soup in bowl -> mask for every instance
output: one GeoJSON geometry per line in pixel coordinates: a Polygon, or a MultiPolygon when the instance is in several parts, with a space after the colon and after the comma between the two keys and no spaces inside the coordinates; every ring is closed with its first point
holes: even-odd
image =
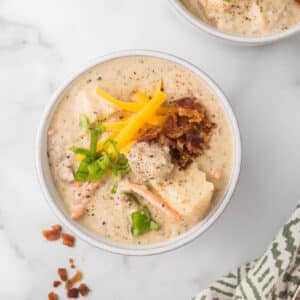
{"type": "Polygon", "coordinates": [[[192,24],[203,31],[213,36],[237,45],[251,46],[262,45],[282,40],[300,32],[300,1],[296,0],[287,0],[283,1],[265,0],[258,1],[252,0],[243,1],[237,0],[232,0],[228,1],[222,0],[169,0],[179,14],[183,16],[192,24]]]}
{"type": "Polygon", "coordinates": [[[187,62],[167,54],[145,51],[129,51],[106,56],[80,71],[55,94],[44,115],[38,136],[38,154],[37,158],[38,172],[42,187],[51,205],[62,220],[79,236],[100,248],[122,254],[144,255],[164,252],[180,246],[195,238],[208,228],[221,213],[231,197],[238,178],[241,155],[239,133],[234,116],[224,95],[205,74],[187,62]]]}

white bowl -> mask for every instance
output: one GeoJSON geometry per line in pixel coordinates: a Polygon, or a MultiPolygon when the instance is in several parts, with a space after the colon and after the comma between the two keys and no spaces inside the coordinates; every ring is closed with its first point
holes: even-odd
{"type": "Polygon", "coordinates": [[[37,172],[41,188],[50,206],[64,225],[78,237],[96,247],[115,253],[125,255],[149,255],[163,253],[177,248],[190,242],[199,236],[212,225],[225,209],[233,193],[238,179],[241,161],[241,144],[238,126],[236,120],[229,104],[223,93],[213,81],[202,71],[193,65],[184,60],[174,56],[156,51],[136,50],[130,50],[110,54],[96,59],[80,69],[59,88],[51,98],[43,114],[37,135],[36,146],[36,158],[37,172]],[[79,224],[70,219],[63,209],[61,200],[55,187],[51,174],[48,162],[47,153],[47,132],[51,118],[61,96],[69,85],[82,74],[94,66],[113,59],[129,56],[148,56],[161,58],[175,63],[189,70],[198,76],[213,91],[223,108],[229,120],[232,130],[234,142],[234,160],[232,173],[227,190],[223,198],[204,220],[187,232],[177,237],[157,244],[153,244],[145,246],[137,245],[130,245],[115,243],[94,234],[79,224]]]}
{"type": "Polygon", "coordinates": [[[257,46],[271,43],[285,39],[295,34],[300,33],[300,23],[296,25],[285,31],[280,32],[263,36],[255,37],[248,36],[223,32],[212,26],[202,21],[197,17],[192,14],[182,3],[180,0],[168,0],[173,6],[179,15],[183,16],[187,20],[193,25],[204,32],[212,36],[231,43],[236,45],[245,46],[257,46]]]}

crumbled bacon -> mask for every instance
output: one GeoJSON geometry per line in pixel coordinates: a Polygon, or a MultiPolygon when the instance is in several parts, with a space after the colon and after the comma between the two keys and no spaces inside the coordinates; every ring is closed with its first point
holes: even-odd
{"type": "Polygon", "coordinates": [[[67,281],[68,278],[67,271],[65,268],[58,268],[58,274],[61,280],[63,281],[67,281]]]}
{"type": "Polygon", "coordinates": [[[75,283],[81,280],[83,276],[81,271],[77,270],[73,276],[68,280],[66,281],[65,286],[66,289],[71,289],[75,283]]]}
{"type": "Polygon", "coordinates": [[[62,243],[67,246],[69,247],[73,247],[75,244],[75,237],[69,234],[63,232],[61,235],[62,239],[62,243]]]}
{"type": "Polygon", "coordinates": [[[177,141],[170,138],[163,134],[161,134],[158,138],[158,142],[163,145],[168,145],[172,150],[172,148],[176,148],[177,143],[175,142],[177,141]]]}
{"type": "Polygon", "coordinates": [[[81,296],[87,296],[90,291],[89,287],[85,284],[83,283],[79,285],[78,289],[81,296]]]}
{"type": "Polygon", "coordinates": [[[161,128],[158,126],[154,126],[152,127],[151,127],[147,130],[146,130],[142,136],[141,135],[140,141],[147,141],[152,140],[158,137],[161,131],[161,128]]]}
{"type": "Polygon", "coordinates": [[[79,294],[79,290],[76,288],[72,288],[68,290],[67,291],[67,297],[70,298],[78,298],[79,294]]]}
{"type": "MultiPolygon", "coordinates": [[[[75,273],[69,280],[68,277],[67,268],[58,268],[57,270],[60,280],[53,280],[53,287],[56,288],[61,285],[62,281],[65,282],[64,286],[66,290],[68,298],[77,298],[81,295],[82,296],[86,296],[90,291],[89,287],[85,283],[81,283],[78,288],[73,287],[76,283],[82,280],[83,276],[82,272],[77,269],[75,273]]],[[[63,244],[72,247],[75,243],[75,239],[72,235],[62,232],[62,227],[59,225],[53,225],[50,230],[44,230],[43,233],[46,238],[50,240],[56,240],[62,237],[63,244]],[[46,237],[45,235],[44,231],[47,231],[46,237]],[[56,233],[59,233],[58,237],[57,237],[56,233]]],[[[58,295],[52,291],[48,293],[48,300],[59,300],[58,295]]],[[[69,262],[70,268],[75,268],[74,259],[69,257],[69,262]]]]}
{"type": "Polygon", "coordinates": [[[55,287],[55,288],[59,286],[61,283],[62,282],[58,280],[54,280],[56,281],[53,281],[53,287],[55,287]]]}
{"type": "Polygon", "coordinates": [[[209,148],[209,141],[215,124],[208,120],[204,106],[197,100],[192,98],[183,98],[173,102],[176,110],[168,114],[162,128],[157,126],[151,127],[141,136],[140,141],[157,142],[163,145],[169,145],[170,151],[173,161],[177,163],[182,168],[184,168],[193,161],[195,157],[202,155],[204,150],[209,148]]]}
{"type": "Polygon", "coordinates": [[[69,258],[69,262],[70,266],[72,269],[76,268],[74,261],[74,259],[73,258],[69,258]]]}
{"type": "Polygon", "coordinates": [[[54,241],[59,239],[61,235],[61,231],[62,229],[60,225],[53,225],[50,230],[43,230],[42,233],[45,238],[49,241],[54,241]]]}
{"type": "Polygon", "coordinates": [[[190,97],[186,97],[174,101],[173,103],[177,108],[181,108],[189,110],[191,110],[191,113],[200,112],[204,115],[205,114],[205,110],[201,103],[195,99],[190,97]]]}
{"type": "Polygon", "coordinates": [[[199,129],[198,131],[197,128],[191,128],[186,134],[186,147],[189,153],[193,155],[198,155],[202,154],[203,150],[202,143],[203,143],[203,139],[201,137],[199,133],[199,129]]]}
{"type": "Polygon", "coordinates": [[[178,111],[178,115],[181,117],[187,117],[190,123],[197,123],[202,122],[202,121],[205,117],[205,110],[201,103],[191,98],[183,98],[176,101],[175,102],[175,107],[176,105],[178,111]]]}
{"type": "Polygon", "coordinates": [[[50,292],[48,295],[48,300],[58,300],[59,298],[57,294],[53,292],[50,292]]]}

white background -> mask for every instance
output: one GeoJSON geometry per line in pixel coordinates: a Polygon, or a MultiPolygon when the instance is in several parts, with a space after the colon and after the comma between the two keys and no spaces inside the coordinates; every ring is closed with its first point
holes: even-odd
{"type": "Polygon", "coordinates": [[[258,48],[237,48],[209,39],[176,15],[166,0],[88,0],[0,0],[0,132],[0,300],[17,300],[46,299],[58,267],[66,265],[69,257],[74,257],[78,265],[84,272],[86,281],[94,291],[89,298],[111,300],[189,299],[202,288],[239,264],[259,256],[284,222],[288,218],[300,197],[299,179],[300,165],[300,59],[300,35],[276,44],[258,48]],[[228,96],[238,119],[243,143],[243,164],[239,183],[232,201],[222,216],[212,228],[191,245],[165,255],[141,258],[118,256],[102,252],[80,241],[75,249],[66,248],[57,243],[47,243],[41,236],[41,230],[58,221],[45,202],[38,185],[34,167],[34,144],[37,126],[44,107],[51,94],[62,83],[63,79],[92,58],[117,50],[130,48],[156,49],[172,53],[188,60],[200,67],[216,80],[228,96]]]}

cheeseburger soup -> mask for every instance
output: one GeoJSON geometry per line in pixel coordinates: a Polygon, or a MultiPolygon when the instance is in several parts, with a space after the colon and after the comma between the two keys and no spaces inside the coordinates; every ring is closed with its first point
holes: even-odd
{"type": "Polygon", "coordinates": [[[170,61],[146,56],[137,56],[116,59],[100,64],[80,76],[65,90],[54,112],[48,131],[48,157],[53,179],[67,214],[93,233],[112,241],[129,244],[150,244],[160,242],[182,234],[200,222],[223,197],[228,185],[232,171],[233,151],[233,139],[230,125],[224,110],[210,89],[194,74],[182,67],[170,61]]]}

